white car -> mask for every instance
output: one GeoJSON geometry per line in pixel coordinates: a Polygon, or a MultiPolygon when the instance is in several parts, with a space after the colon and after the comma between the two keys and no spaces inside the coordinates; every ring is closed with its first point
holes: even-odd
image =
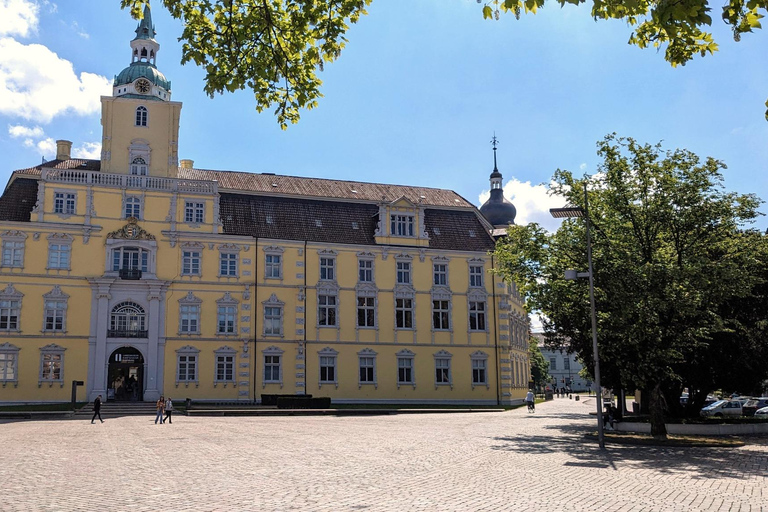
{"type": "Polygon", "coordinates": [[[742,411],[743,402],[739,400],[721,400],[703,408],[700,412],[701,417],[738,417],[743,415],[743,409],[742,411]]]}
{"type": "Polygon", "coordinates": [[[768,407],[764,407],[762,408],[757,410],[755,413],[756,416],[768,416],[768,407]]]}

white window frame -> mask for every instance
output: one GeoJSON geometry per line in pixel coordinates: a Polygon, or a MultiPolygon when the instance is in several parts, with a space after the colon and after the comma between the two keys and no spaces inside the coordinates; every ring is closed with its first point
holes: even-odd
{"type": "Polygon", "coordinates": [[[264,249],[265,253],[265,279],[282,279],[283,275],[283,249],[278,247],[270,247],[264,249]]]}
{"type": "Polygon", "coordinates": [[[69,190],[54,190],[54,205],[53,212],[64,219],[76,214],[77,196],[77,192],[69,190]]]}
{"type": "Polygon", "coordinates": [[[113,272],[118,272],[123,269],[136,269],[145,272],[153,273],[152,265],[154,258],[154,251],[137,244],[125,244],[112,247],[109,251],[110,260],[108,268],[113,272]],[[136,252],[138,265],[134,268],[132,258],[129,258],[129,267],[123,267],[125,260],[125,253],[132,253],[136,252]],[[118,268],[115,268],[115,255],[118,254],[118,268]],[[144,263],[145,256],[146,254],[146,266],[144,263]]]}
{"type": "Polygon", "coordinates": [[[0,344],[0,382],[4,388],[9,383],[13,383],[15,387],[18,386],[18,361],[20,348],[7,342],[0,344]]]}
{"type": "Polygon", "coordinates": [[[229,292],[225,292],[224,296],[216,301],[217,305],[216,328],[216,336],[236,336],[238,333],[238,308],[239,302],[231,296],[229,292]],[[221,331],[222,325],[221,320],[223,315],[224,319],[224,325],[225,329],[221,331]],[[231,332],[228,328],[230,319],[231,321],[231,332]]]}
{"type": "MultiPolygon", "coordinates": [[[[453,388],[452,371],[452,354],[444,350],[441,350],[433,355],[434,359],[434,368],[435,366],[434,378],[435,390],[440,386],[450,386],[451,390],[453,388]],[[438,378],[438,371],[447,369],[447,383],[443,377],[438,378]]],[[[441,371],[440,375],[446,373],[441,371]]]]}
{"type": "Polygon", "coordinates": [[[409,385],[416,389],[415,364],[415,353],[407,349],[403,349],[396,353],[397,363],[397,387],[398,389],[403,385],[409,385]],[[401,380],[401,367],[410,370],[411,380],[401,380]],[[401,361],[408,361],[408,366],[401,366],[401,361]]]}
{"type": "Polygon", "coordinates": [[[25,241],[27,237],[25,233],[18,231],[8,231],[0,235],[2,239],[2,254],[0,260],[0,266],[11,268],[24,268],[25,245],[25,241]]]}
{"type": "Polygon", "coordinates": [[[199,335],[201,332],[201,326],[200,324],[202,300],[194,295],[190,290],[187,295],[179,300],[179,335],[199,335]]]}
{"type": "Polygon", "coordinates": [[[395,330],[415,330],[415,297],[411,296],[412,297],[395,297],[395,330]],[[403,327],[398,326],[398,311],[402,312],[403,327]],[[406,326],[406,321],[408,312],[410,312],[410,326],[406,326]],[[402,307],[398,307],[398,301],[402,301],[402,307]],[[410,307],[406,307],[406,301],[410,301],[410,307]]]}
{"type": "Polygon", "coordinates": [[[319,261],[319,280],[324,281],[336,281],[336,256],[327,254],[321,254],[319,261]]]}
{"type": "Polygon", "coordinates": [[[175,380],[176,388],[181,384],[187,386],[191,383],[199,387],[199,358],[200,350],[190,345],[186,345],[176,350],[176,359],[175,380]],[[182,363],[184,366],[184,379],[181,379],[181,375],[182,363]],[[195,374],[190,377],[190,363],[195,374]]]}
{"type": "Polygon", "coordinates": [[[283,357],[284,351],[276,346],[271,346],[261,351],[263,364],[262,369],[262,389],[268,384],[278,384],[282,389],[283,385],[283,357]],[[274,368],[277,367],[278,378],[274,379],[274,368]],[[267,367],[271,368],[269,379],[267,377],[267,367]]]}
{"type": "Polygon", "coordinates": [[[195,226],[205,223],[205,201],[189,199],[185,199],[184,206],[184,223],[195,226]]]}
{"type": "Polygon", "coordinates": [[[123,212],[123,218],[127,219],[132,218],[141,219],[143,215],[143,206],[144,202],[141,197],[133,195],[129,195],[124,197],[123,212]]]}
{"type": "Polygon", "coordinates": [[[441,331],[450,332],[452,328],[451,316],[452,302],[450,298],[432,296],[432,331],[441,331]],[[439,326],[435,323],[438,318],[440,318],[439,326]],[[441,307],[445,304],[445,308],[441,307]]]}
{"type": "Polygon", "coordinates": [[[356,296],[356,327],[359,329],[375,329],[377,326],[377,300],[375,292],[373,293],[364,293],[361,289],[356,296]],[[360,318],[361,309],[364,313],[365,325],[360,325],[360,318]],[[372,325],[368,325],[368,314],[370,311],[372,314],[372,325]],[[361,299],[365,304],[360,304],[361,299]]]}
{"type": "Polygon", "coordinates": [[[375,279],[374,276],[374,262],[375,260],[373,256],[368,256],[358,255],[358,283],[374,283],[375,279]]]}
{"type": "Polygon", "coordinates": [[[182,255],[181,276],[201,276],[202,272],[202,250],[195,248],[182,248],[182,255]]]}
{"type": "Polygon", "coordinates": [[[283,326],[284,322],[284,302],[279,300],[279,298],[273,293],[267,300],[262,302],[263,306],[263,326],[262,333],[263,337],[284,337],[284,330],[283,326]],[[275,320],[277,321],[277,331],[274,330],[275,320]]]}
{"type": "Polygon", "coordinates": [[[148,109],[142,105],[138,107],[137,106],[136,111],[135,126],[140,127],[148,127],[148,109]]]}
{"type": "Polygon", "coordinates": [[[484,386],[489,390],[488,365],[489,355],[481,350],[470,354],[471,366],[471,382],[472,388],[479,386],[484,386]],[[476,372],[482,372],[483,380],[476,379],[476,372]]]}
{"type": "Polygon", "coordinates": [[[50,384],[59,383],[63,388],[64,382],[64,356],[65,348],[55,344],[50,344],[40,348],[39,381],[39,385],[46,383],[50,384]],[[53,373],[58,367],[58,377],[53,373]]]}
{"type": "Polygon", "coordinates": [[[326,347],[318,352],[318,388],[321,389],[323,384],[327,385],[332,384],[338,389],[338,352],[330,347],[326,347]],[[333,368],[333,379],[329,379],[327,374],[325,380],[322,379],[323,368],[333,368]]]}
{"type": "Polygon", "coordinates": [[[73,238],[67,234],[52,234],[47,237],[48,241],[48,249],[47,270],[71,270],[71,253],[73,238]]]}
{"type": "Polygon", "coordinates": [[[130,175],[135,176],[144,176],[148,175],[148,163],[146,159],[142,156],[136,156],[131,159],[130,166],[130,175]]]}
{"type": "Polygon", "coordinates": [[[416,236],[415,221],[415,215],[402,213],[390,213],[390,232],[391,236],[404,237],[412,238],[416,236]]]}
{"type": "Polygon", "coordinates": [[[484,280],[485,268],[483,262],[470,262],[469,267],[469,288],[484,288],[485,285],[484,280]]]}
{"type": "Polygon", "coordinates": [[[436,262],[433,261],[433,286],[448,286],[448,262],[444,261],[440,261],[436,262]]]}
{"type": "Polygon", "coordinates": [[[60,289],[59,285],[55,285],[51,291],[43,295],[44,306],[43,311],[43,323],[41,332],[46,333],[66,333],[68,302],[69,296],[60,289]],[[60,328],[56,328],[56,319],[60,316],[60,328]],[[50,318],[53,318],[52,327],[48,327],[50,318]]]}
{"type": "Polygon", "coordinates": [[[412,261],[400,260],[396,262],[396,284],[412,284],[412,261]]]}
{"type": "Polygon", "coordinates": [[[23,294],[15,289],[13,284],[8,284],[4,290],[0,294],[0,332],[21,332],[21,318],[23,294]],[[11,322],[13,318],[16,322],[11,322]]]}
{"type": "Polygon", "coordinates": [[[339,307],[338,295],[337,291],[318,289],[317,309],[317,327],[322,328],[339,328],[338,306],[339,307]],[[333,313],[333,323],[328,322],[331,316],[331,310],[333,313]],[[320,312],[325,311],[325,316],[320,312]],[[325,318],[325,323],[323,323],[323,318],[325,318]]]}
{"type": "Polygon", "coordinates": [[[488,314],[487,300],[473,297],[468,297],[468,328],[469,332],[488,332],[488,314]],[[479,328],[480,317],[482,318],[483,328],[479,328]],[[475,320],[475,328],[472,327],[473,317],[475,320]],[[482,309],[477,309],[478,305],[482,305],[482,309]]]}
{"type": "Polygon", "coordinates": [[[236,359],[237,352],[233,347],[225,346],[214,351],[214,388],[219,384],[223,384],[225,388],[229,384],[236,385],[237,376],[236,359]],[[223,378],[220,378],[219,370],[220,365],[223,365],[223,378]],[[231,378],[226,378],[228,366],[231,371],[231,378]]]}
{"type": "Polygon", "coordinates": [[[229,249],[220,249],[219,256],[219,277],[232,277],[236,278],[239,277],[239,250],[229,249]]]}
{"type": "Polygon", "coordinates": [[[373,385],[376,390],[378,386],[377,381],[377,353],[369,348],[367,348],[358,352],[358,389],[361,389],[363,385],[373,385]],[[363,373],[365,370],[365,380],[363,373]]]}

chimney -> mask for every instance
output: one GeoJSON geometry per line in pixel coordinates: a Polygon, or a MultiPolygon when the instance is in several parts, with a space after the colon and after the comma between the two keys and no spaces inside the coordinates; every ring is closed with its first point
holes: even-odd
{"type": "Polygon", "coordinates": [[[56,142],[57,148],[56,160],[69,160],[71,157],[71,152],[72,142],[65,140],[57,140],[56,142]]]}
{"type": "Polygon", "coordinates": [[[193,169],[194,167],[194,160],[188,159],[181,159],[180,162],[180,167],[186,169],[193,169]]]}

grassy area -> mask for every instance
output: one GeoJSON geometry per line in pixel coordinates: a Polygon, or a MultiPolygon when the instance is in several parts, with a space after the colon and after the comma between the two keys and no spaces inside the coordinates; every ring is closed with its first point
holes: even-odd
{"type": "MultiPolygon", "coordinates": [[[[605,432],[605,442],[612,444],[641,445],[669,447],[716,447],[731,448],[744,446],[745,442],[741,438],[731,436],[723,437],[690,436],[676,435],[668,435],[666,439],[655,439],[648,434],[617,432],[605,432]]],[[[584,435],[585,437],[596,441],[598,438],[597,432],[584,435]]]]}
{"type": "MultiPolygon", "coordinates": [[[[71,403],[57,403],[55,404],[45,404],[23,405],[14,405],[0,406],[0,412],[28,412],[51,411],[71,411],[71,403]]],[[[86,405],[88,402],[78,402],[75,407],[78,409],[86,405]]]]}

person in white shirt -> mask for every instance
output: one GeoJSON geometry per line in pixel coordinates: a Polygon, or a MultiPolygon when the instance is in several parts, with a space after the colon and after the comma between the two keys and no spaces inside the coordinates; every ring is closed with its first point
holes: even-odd
{"type": "Polygon", "coordinates": [[[535,400],[534,393],[530,390],[529,390],[526,396],[525,400],[528,406],[529,413],[530,412],[535,412],[535,400]]]}
{"type": "Polygon", "coordinates": [[[172,418],[173,406],[171,398],[169,397],[165,402],[165,409],[166,417],[164,421],[167,420],[170,425],[172,422],[172,418]]]}

